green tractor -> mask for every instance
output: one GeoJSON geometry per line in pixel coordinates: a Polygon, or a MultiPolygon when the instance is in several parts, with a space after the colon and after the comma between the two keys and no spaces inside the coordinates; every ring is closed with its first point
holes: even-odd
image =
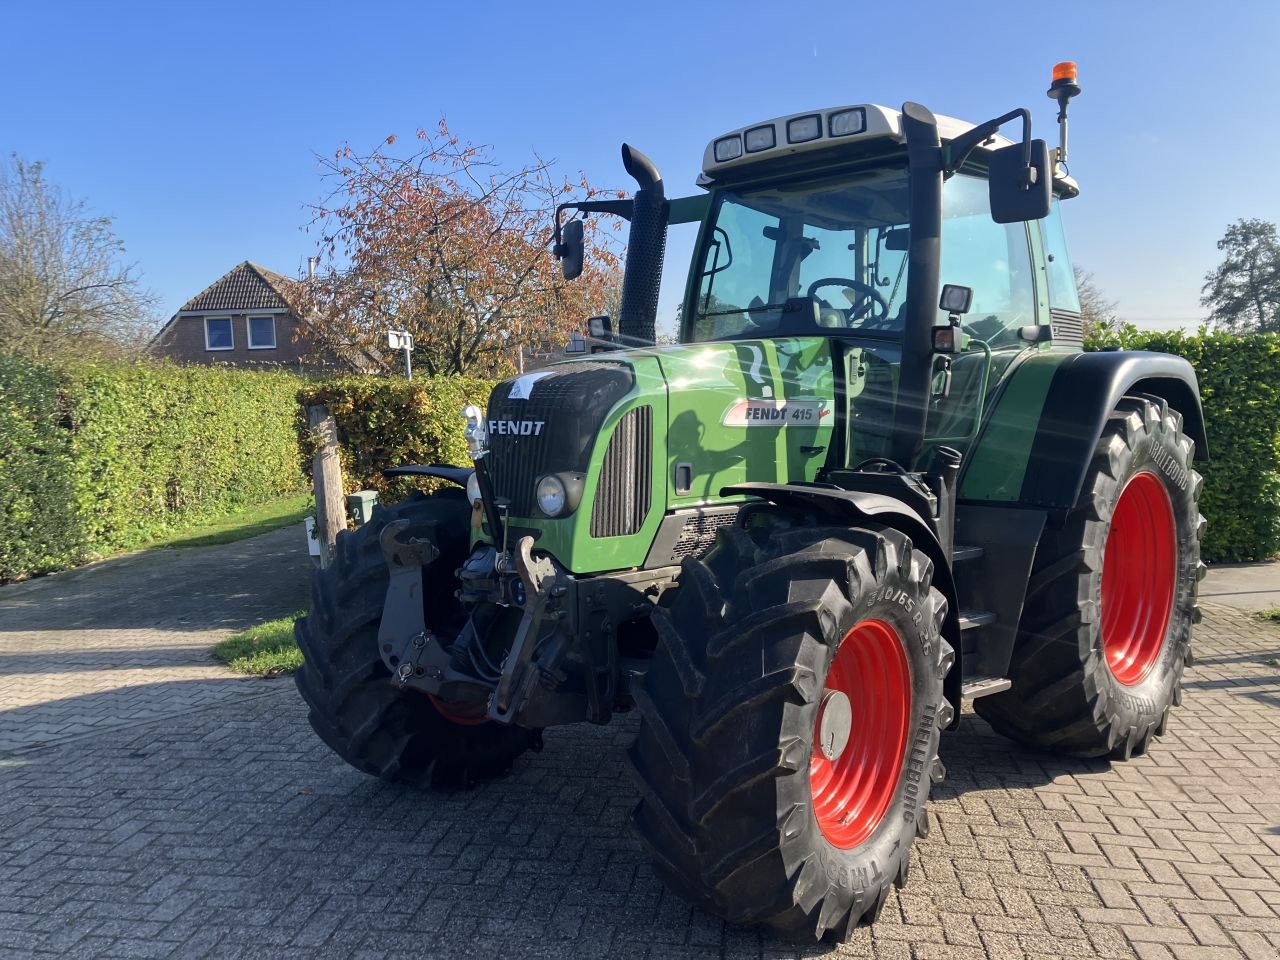
{"type": "Polygon", "coordinates": [[[471,466],[402,466],[386,472],[452,480],[442,491],[378,509],[368,524],[338,537],[335,563],[316,574],[312,611],[295,628],[306,663],[296,677],[315,731],[347,763],[386,780],[441,788],[504,773],[520,753],[541,748],[543,729],[639,711],[639,734],[628,755],[641,796],[633,820],[661,878],[715,916],[794,937],[841,937],[878,916],[892,885],[905,883],[912,841],[927,834],[929,789],[944,776],[938,737],[958,724],[964,699],[998,731],[1035,748],[1120,760],[1145,751],[1179,701],[1200,580],[1197,455],[1207,448],[1195,374],[1183,359],[1148,352],[1083,352],[1080,307],[1057,208],[1079,190],[1066,171],[1066,105],[1078,91],[1073,65],[1062,64],[1049,92],[1059,105],[1060,146],[1033,139],[1026,109],[974,126],[906,102],[900,111],[865,104],[797,114],[730,131],[707,146],[698,196],[669,200],[653,162],[626,146],[622,161],[639,186],[630,200],[574,203],[556,211],[557,253],[569,278],[582,269],[581,216],[605,213],[631,221],[620,316],[590,321],[592,352],[498,384],[486,410],[464,410],[471,466]],[[655,345],[655,317],[667,229],[674,223],[699,224],[676,345],[655,345]],[[1015,140],[997,130],[1021,124],[1015,140]]]}

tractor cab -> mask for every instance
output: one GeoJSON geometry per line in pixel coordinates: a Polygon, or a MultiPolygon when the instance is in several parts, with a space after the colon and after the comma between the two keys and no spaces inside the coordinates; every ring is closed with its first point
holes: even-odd
{"type": "MultiPolygon", "coordinates": [[[[701,183],[711,191],[682,307],[681,343],[721,342],[776,337],[829,337],[844,386],[843,414],[850,465],[872,457],[889,457],[909,319],[923,313],[940,338],[959,333],[944,352],[933,342],[923,447],[945,443],[964,450],[975,435],[984,399],[1010,364],[1025,350],[1050,345],[1080,347],[1079,307],[1058,213],[1060,198],[1076,194],[1074,185],[1061,184],[1044,219],[1001,223],[993,219],[987,159],[992,149],[1018,149],[998,135],[942,182],[939,285],[954,301],[925,303],[926,311],[913,310],[911,275],[911,174],[898,111],[861,105],[782,118],[718,138],[708,146],[701,183]],[[788,149],[782,136],[813,137],[788,149]]],[[[937,127],[953,139],[973,127],[941,117],[937,127]]]]}

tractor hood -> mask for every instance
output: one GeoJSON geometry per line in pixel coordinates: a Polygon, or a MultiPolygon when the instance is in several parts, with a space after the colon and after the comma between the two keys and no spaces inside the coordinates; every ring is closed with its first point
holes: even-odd
{"type": "Polygon", "coordinates": [[[644,348],[566,362],[498,384],[492,393],[488,409],[489,463],[496,495],[508,508],[513,535],[534,535],[537,548],[548,552],[578,574],[643,566],[662,518],[671,510],[721,502],[719,491],[730,484],[786,478],[812,480],[825,460],[832,436],[834,388],[830,347],[825,339],[805,338],[644,348]],[[567,510],[556,518],[542,514],[535,495],[539,481],[555,474],[569,491],[567,510]]]}

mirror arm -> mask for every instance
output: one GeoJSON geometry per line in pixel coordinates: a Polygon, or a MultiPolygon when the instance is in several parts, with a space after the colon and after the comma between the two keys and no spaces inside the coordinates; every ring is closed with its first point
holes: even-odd
{"type": "Polygon", "coordinates": [[[976,147],[996,134],[1002,125],[1012,120],[1020,118],[1023,122],[1022,135],[1022,153],[1024,165],[1027,169],[1031,169],[1031,117],[1027,108],[1017,108],[1002,116],[985,122],[951,141],[944,147],[944,174],[950,176],[956,172],[976,147]]]}
{"type": "Polygon", "coordinates": [[[554,242],[553,253],[559,258],[562,245],[562,212],[568,209],[588,213],[605,213],[630,221],[632,216],[633,202],[629,197],[625,199],[590,201],[570,201],[557,205],[554,212],[554,242]]]}

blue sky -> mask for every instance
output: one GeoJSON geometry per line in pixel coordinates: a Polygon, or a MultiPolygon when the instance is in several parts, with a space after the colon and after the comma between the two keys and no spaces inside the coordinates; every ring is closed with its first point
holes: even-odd
{"type": "MultiPolygon", "coordinates": [[[[1055,143],[1053,105],[1043,94],[1055,61],[1077,59],[1085,93],[1072,105],[1071,167],[1084,192],[1064,209],[1074,261],[1091,271],[1125,316],[1156,327],[1195,321],[1202,275],[1219,261],[1215,243],[1229,222],[1243,216],[1280,220],[1275,64],[1280,47],[1280,4],[1270,0],[1219,2],[932,3],[836,2],[465,3],[42,3],[0,2],[0,19],[9,38],[0,67],[0,150],[47,162],[47,176],[111,217],[166,315],[234,264],[248,258],[294,276],[315,248],[301,228],[321,190],[315,158],[347,140],[364,147],[446,117],[456,134],[492,145],[498,158],[521,163],[536,151],[604,186],[628,186],[617,156],[624,139],[654,158],[675,195],[693,192],[704,143],[722,130],[782,114],[842,103],[919,101],[940,112],[978,121],[1023,104],[1033,110],[1037,133],[1055,143]]],[[[688,252],[678,237],[671,248],[664,302],[669,313],[688,252]]]]}

